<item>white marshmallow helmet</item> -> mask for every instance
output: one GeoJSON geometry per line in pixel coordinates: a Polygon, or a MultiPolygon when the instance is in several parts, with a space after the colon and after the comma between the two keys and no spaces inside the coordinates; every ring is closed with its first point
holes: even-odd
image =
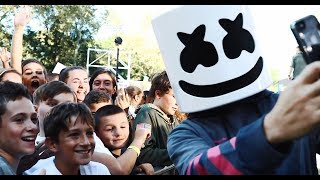
{"type": "Polygon", "coordinates": [[[250,96],[262,91],[272,84],[272,80],[263,58],[254,28],[253,19],[247,6],[241,5],[188,5],[176,8],[157,17],[152,20],[153,29],[163,58],[167,73],[181,112],[191,113],[206,110],[233,102],[250,96]]]}

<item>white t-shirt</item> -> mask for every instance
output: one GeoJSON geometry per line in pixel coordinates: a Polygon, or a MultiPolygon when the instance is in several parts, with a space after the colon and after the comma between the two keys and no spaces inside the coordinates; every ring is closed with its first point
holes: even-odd
{"type": "Polygon", "coordinates": [[[95,131],[94,133],[95,147],[94,152],[105,153],[109,155],[113,156],[108,148],[106,148],[100,138],[96,136],[96,135],[95,131]]]}
{"type": "MultiPolygon", "coordinates": [[[[113,157],[113,156],[109,150],[109,149],[105,147],[103,143],[100,139],[100,138],[96,136],[96,133],[94,133],[95,147],[94,152],[104,153],[109,155],[113,157]]],[[[49,158],[45,159],[42,159],[40,160],[34,165],[29,169],[24,172],[24,173],[28,175],[28,174],[32,174],[36,171],[40,171],[43,167],[46,167],[48,162],[42,160],[48,160],[49,158]]],[[[40,141],[44,140],[43,139],[43,137],[40,137],[38,134],[37,139],[40,141]]]]}
{"type": "MultiPolygon", "coordinates": [[[[80,165],[80,174],[83,175],[110,175],[110,173],[107,167],[104,165],[98,162],[91,161],[86,165],[80,165]]],[[[38,166],[40,167],[29,174],[30,175],[38,175],[42,169],[45,169],[46,171],[46,175],[62,175],[61,173],[56,167],[54,163],[54,156],[44,159],[39,160],[37,164],[39,163],[42,166],[38,166]]],[[[32,168],[28,170],[28,171],[32,169],[33,167],[32,168]]],[[[27,171],[26,174],[28,174],[27,171]]]]}

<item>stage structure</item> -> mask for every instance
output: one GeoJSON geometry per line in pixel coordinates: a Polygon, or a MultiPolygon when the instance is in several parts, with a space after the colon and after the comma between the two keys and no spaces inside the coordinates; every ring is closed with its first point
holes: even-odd
{"type": "Polygon", "coordinates": [[[91,67],[100,67],[108,69],[112,71],[115,75],[118,74],[118,82],[121,87],[121,83],[125,83],[130,81],[130,77],[131,57],[131,53],[130,53],[126,51],[122,50],[120,55],[117,59],[117,48],[111,50],[109,49],[104,49],[88,48],[87,53],[87,62],[86,66],[88,73],[91,67]],[[117,73],[117,68],[119,71],[122,70],[127,71],[126,75],[128,76],[124,77],[119,73],[117,73]]]}

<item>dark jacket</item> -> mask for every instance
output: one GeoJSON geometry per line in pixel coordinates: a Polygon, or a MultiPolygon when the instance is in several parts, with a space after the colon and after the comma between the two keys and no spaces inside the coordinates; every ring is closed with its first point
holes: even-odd
{"type": "Polygon", "coordinates": [[[266,90],[251,97],[203,112],[189,114],[188,119],[184,121],[172,131],[168,139],[168,151],[171,158],[180,174],[191,174],[195,175],[200,174],[230,175],[249,174],[266,174],[289,175],[313,175],[318,174],[316,163],[316,153],[320,153],[319,128],[300,138],[273,146],[266,139],[263,126],[263,122],[266,114],[269,113],[274,106],[278,98],[278,94],[266,90]]]}
{"type": "Polygon", "coordinates": [[[139,107],[138,112],[134,121],[133,130],[135,133],[136,125],[140,123],[147,123],[152,126],[151,133],[151,138],[147,139],[145,143],[145,147],[141,149],[140,155],[138,159],[140,163],[151,163],[155,167],[162,166],[160,167],[168,166],[172,164],[172,162],[169,157],[167,150],[167,139],[169,134],[179,123],[173,116],[169,117],[159,108],[152,104],[146,104],[139,107]]]}

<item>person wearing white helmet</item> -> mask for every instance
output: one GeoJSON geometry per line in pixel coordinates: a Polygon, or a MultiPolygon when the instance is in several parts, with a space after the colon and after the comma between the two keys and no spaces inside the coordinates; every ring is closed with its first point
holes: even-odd
{"type": "Polygon", "coordinates": [[[319,153],[320,94],[320,81],[318,81],[320,70],[320,62],[316,62],[307,66],[298,78],[293,81],[281,94],[272,92],[266,89],[272,84],[271,78],[268,72],[259,38],[255,33],[253,19],[247,6],[239,5],[215,5],[209,6],[193,5],[179,7],[171,11],[167,12],[152,20],[153,27],[174,93],[181,111],[189,114],[187,119],[171,131],[167,145],[168,153],[179,174],[192,175],[214,174],[219,175],[264,174],[318,174],[316,163],[316,153],[319,153]]]}

